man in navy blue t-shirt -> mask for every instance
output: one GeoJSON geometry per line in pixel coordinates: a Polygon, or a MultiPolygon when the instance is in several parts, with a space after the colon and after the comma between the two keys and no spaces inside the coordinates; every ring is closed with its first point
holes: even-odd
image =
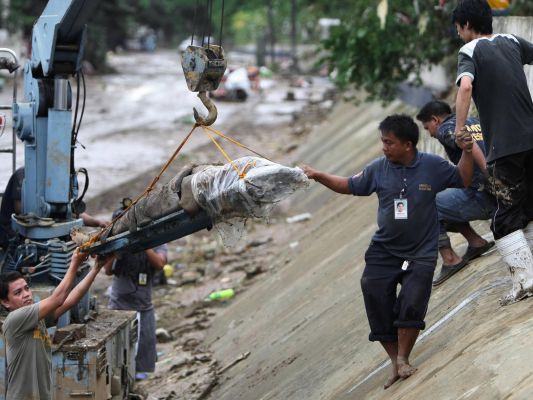
{"type": "MultiPolygon", "coordinates": [[[[475,161],[473,178],[470,186],[465,188],[450,188],[437,194],[436,201],[440,224],[439,251],[443,261],[440,274],[433,282],[433,286],[439,285],[466,266],[468,262],[480,256],[494,246],[494,242],[485,240],[470,226],[469,221],[490,219],[495,211],[495,198],[486,191],[486,170],[485,149],[482,131],[478,120],[474,118],[468,118],[466,122],[466,130],[470,132],[475,143],[473,150],[473,156],[475,161]],[[463,256],[459,256],[453,249],[447,232],[459,232],[468,240],[468,248],[463,256]]],[[[449,106],[445,101],[435,100],[425,104],[417,115],[417,118],[432,137],[437,139],[443,146],[451,162],[457,164],[461,157],[462,151],[455,142],[455,125],[456,119],[449,106]]]]}
{"type": "Polygon", "coordinates": [[[381,138],[384,156],[373,161],[358,174],[349,178],[332,175],[303,165],[306,175],[337,193],[367,196],[376,193],[379,201],[378,216],[378,228],[365,255],[366,266],[361,279],[361,286],[370,328],[369,340],[380,342],[391,359],[392,365],[391,375],[385,384],[385,390],[399,379],[411,376],[416,370],[409,362],[409,356],[420,330],[425,328],[424,320],[430,296],[434,269],[436,264],[439,227],[435,198],[437,193],[449,187],[462,187],[471,183],[473,173],[472,140],[468,133],[462,131],[457,137],[458,144],[465,150],[457,166],[435,155],[418,152],[416,148],[419,136],[419,129],[413,119],[405,115],[391,115],[380,123],[381,138]],[[398,284],[402,288],[397,295],[398,284]]]}
{"type": "Polygon", "coordinates": [[[499,253],[508,267],[513,284],[509,293],[500,300],[502,305],[510,304],[533,295],[533,255],[531,249],[533,245],[533,104],[523,67],[533,63],[533,44],[518,36],[507,34],[493,34],[491,9],[485,0],[461,0],[454,9],[452,19],[462,40],[466,43],[459,51],[456,83],[459,87],[456,102],[456,132],[464,128],[470,104],[473,98],[478,110],[486,147],[489,190],[496,196],[497,206],[491,226],[499,253]]]}

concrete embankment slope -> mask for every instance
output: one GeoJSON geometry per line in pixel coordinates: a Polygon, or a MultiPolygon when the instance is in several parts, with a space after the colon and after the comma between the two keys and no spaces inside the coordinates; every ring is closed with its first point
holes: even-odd
{"type": "MultiPolygon", "coordinates": [[[[497,304],[509,284],[503,265],[496,253],[482,257],[433,292],[426,320],[428,326],[412,354],[412,362],[420,369],[414,376],[384,391],[382,385],[388,375],[388,366],[383,367],[386,357],[381,345],[367,341],[368,329],[359,283],[364,265],[364,253],[376,226],[377,197],[358,198],[333,194],[316,183],[308,191],[296,198],[291,205],[291,213],[311,212],[314,218],[300,225],[301,229],[292,239],[300,244],[294,249],[282,243],[277,267],[261,283],[241,295],[214,320],[208,335],[208,342],[222,366],[229,365],[242,353],[250,352],[249,357],[225,371],[210,397],[217,400],[318,399],[533,399],[533,299],[504,308],[497,304]]],[[[385,115],[400,111],[412,112],[395,103],[385,109],[377,105],[363,104],[359,106],[340,105],[330,119],[313,131],[298,155],[298,160],[340,175],[355,174],[380,153],[377,125],[385,115]]],[[[488,233],[486,225],[480,225],[482,233],[488,233]]]]}

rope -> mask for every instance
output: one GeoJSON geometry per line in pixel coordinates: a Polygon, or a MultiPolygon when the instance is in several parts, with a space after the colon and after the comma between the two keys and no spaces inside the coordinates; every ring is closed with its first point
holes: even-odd
{"type": "Polygon", "coordinates": [[[211,140],[236,171],[240,179],[244,179],[249,166],[250,166],[251,162],[248,162],[240,171],[233,161],[227,154],[221,146],[213,137],[208,131],[212,132],[225,139],[255,154],[260,157],[272,162],[273,161],[264,156],[234,139],[231,138],[225,135],[213,128],[209,126],[201,126],[206,134],[211,140]]]}
{"type": "Polygon", "coordinates": [[[241,173],[230,157],[227,154],[222,147],[214,138],[208,131],[205,127],[206,126],[202,126],[203,129],[206,134],[211,140],[222,154],[225,157],[235,170],[241,179],[245,177],[240,175],[242,174],[241,173]]]}
{"type": "Polygon", "coordinates": [[[111,230],[115,222],[118,220],[131,208],[141,199],[152,191],[155,185],[160,179],[163,174],[175,159],[181,150],[192,134],[198,126],[195,123],[190,131],[178,146],[172,155],[167,161],[156,176],[143,192],[133,200],[131,204],[119,215],[115,218],[100,231],[86,242],[80,246],[80,251],[87,247],[95,243],[101,238],[102,234],[108,230],[111,230]]]}
{"type": "MultiPolygon", "coordinates": [[[[235,140],[208,126],[202,126],[204,132],[211,140],[236,171],[240,179],[244,179],[248,171],[248,167],[253,163],[249,161],[240,171],[233,161],[224,150],[222,147],[214,138],[209,132],[210,131],[231,142],[259,156],[268,160],[269,159],[265,157],[246,146],[235,140]]],[[[255,166],[255,161],[252,165],[255,166]]]]}
{"type": "Polygon", "coordinates": [[[229,141],[247,150],[260,157],[272,162],[269,158],[257,152],[241,143],[236,140],[229,137],[225,135],[219,131],[215,129],[210,126],[204,126],[204,129],[206,129],[229,141]]]}
{"type": "Polygon", "coordinates": [[[244,179],[246,174],[251,166],[255,166],[255,162],[249,162],[240,170],[218,142],[216,140],[210,132],[215,134],[257,155],[270,161],[271,160],[246,146],[236,140],[229,137],[209,126],[194,124],[190,131],[178,146],[174,152],[144,191],[132,201],[132,202],[121,214],[116,217],[99,232],[79,247],[81,251],[100,240],[100,239],[104,233],[111,230],[115,223],[119,219],[140,200],[151,192],[164,173],[176,158],[183,147],[192,135],[196,128],[200,126],[216,147],[228,161],[236,171],[240,179],[244,179]]]}

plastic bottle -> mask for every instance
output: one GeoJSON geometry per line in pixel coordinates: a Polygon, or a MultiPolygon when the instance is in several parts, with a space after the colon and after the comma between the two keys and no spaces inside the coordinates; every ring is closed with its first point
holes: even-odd
{"type": "Polygon", "coordinates": [[[171,278],[173,276],[174,270],[174,266],[170,264],[166,264],[163,269],[165,277],[167,278],[171,278]]]}
{"type": "Polygon", "coordinates": [[[235,293],[233,289],[229,288],[231,289],[227,289],[219,291],[212,292],[208,297],[210,300],[225,300],[233,297],[235,293]]]}

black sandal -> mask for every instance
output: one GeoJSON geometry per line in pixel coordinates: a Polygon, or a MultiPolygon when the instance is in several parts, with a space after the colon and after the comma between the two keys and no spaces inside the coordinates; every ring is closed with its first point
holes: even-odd
{"type": "Polygon", "coordinates": [[[463,268],[468,264],[467,260],[463,259],[462,261],[457,264],[453,265],[442,265],[440,275],[434,280],[432,284],[433,286],[437,286],[441,284],[463,268]]]}
{"type": "Polygon", "coordinates": [[[474,247],[468,246],[466,251],[462,258],[465,260],[470,261],[475,259],[481,256],[495,245],[495,241],[492,241],[488,242],[484,245],[480,247],[474,247]]]}

